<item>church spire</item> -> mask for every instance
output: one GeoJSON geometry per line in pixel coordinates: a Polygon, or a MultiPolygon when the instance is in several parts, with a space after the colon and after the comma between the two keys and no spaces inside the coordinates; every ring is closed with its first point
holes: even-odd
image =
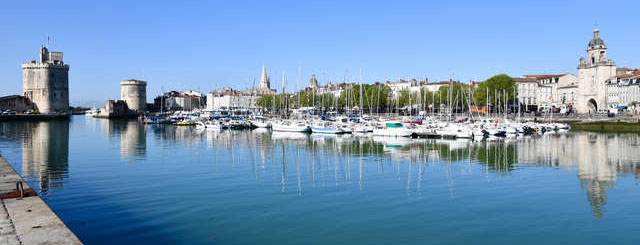
{"type": "Polygon", "coordinates": [[[266,68],[264,64],[263,64],[261,77],[260,82],[260,89],[270,89],[270,82],[268,77],[267,76],[266,72],[266,68]]]}

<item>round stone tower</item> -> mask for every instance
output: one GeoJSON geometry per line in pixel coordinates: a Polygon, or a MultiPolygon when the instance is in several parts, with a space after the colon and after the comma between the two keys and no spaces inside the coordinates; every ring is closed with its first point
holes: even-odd
{"type": "Polygon", "coordinates": [[[125,80],[120,83],[121,87],[121,100],[124,100],[127,104],[128,108],[133,111],[140,113],[144,113],[146,106],[146,87],[147,83],[144,81],[132,79],[128,79],[130,80],[125,80]]]}

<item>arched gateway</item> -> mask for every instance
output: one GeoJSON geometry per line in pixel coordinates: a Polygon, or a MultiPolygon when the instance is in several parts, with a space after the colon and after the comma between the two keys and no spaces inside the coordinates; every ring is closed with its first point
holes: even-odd
{"type": "Polygon", "coordinates": [[[590,99],[589,101],[588,99],[587,106],[590,112],[592,112],[597,113],[598,109],[597,107],[597,103],[594,99],[590,99]]]}

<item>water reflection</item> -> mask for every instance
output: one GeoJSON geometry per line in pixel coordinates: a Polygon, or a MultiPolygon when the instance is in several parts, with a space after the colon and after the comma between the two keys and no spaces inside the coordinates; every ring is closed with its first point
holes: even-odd
{"type": "Polygon", "coordinates": [[[21,174],[29,183],[37,183],[37,185],[30,185],[39,190],[41,196],[46,197],[62,187],[63,179],[68,177],[69,139],[69,121],[55,121],[31,122],[8,122],[0,123],[0,128],[2,135],[5,139],[13,139],[21,142],[22,157],[21,174]]]}
{"type": "Polygon", "coordinates": [[[570,134],[551,137],[544,137],[536,139],[527,139],[518,141],[518,162],[526,164],[552,166],[569,169],[577,168],[578,177],[582,184],[582,188],[585,189],[595,217],[600,218],[603,213],[607,198],[607,190],[613,187],[618,175],[626,175],[633,174],[637,179],[639,174],[640,150],[638,143],[640,139],[638,135],[627,134],[623,135],[610,135],[591,133],[581,133],[579,134],[570,134]]]}
{"type": "MultiPolygon", "coordinates": [[[[401,181],[406,196],[418,199],[428,189],[439,188],[425,182],[425,175],[446,178],[446,189],[451,198],[456,198],[456,183],[460,183],[460,176],[475,175],[487,180],[509,176],[513,173],[531,166],[551,167],[566,171],[575,171],[595,218],[600,218],[605,214],[608,192],[620,177],[630,175],[638,178],[640,170],[640,136],[632,134],[617,135],[576,132],[538,137],[523,137],[511,139],[490,139],[486,141],[419,139],[376,137],[365,135],[319,135],[311,134],[271,132],[267,130],[240,131],[228,130],[223,131],[201,130],[191,127],[178,127],[170,125],[143,125],[136,121],[108,120],[95,120],[89,124],[100,125],[100,129],[112,143],[119,146],[121,160],[129,161],[142,161],[147,159],[148,148],[172,151],[178,149],[205,149],[203,156],[215,164],[215,171],[227,166],[250,169],[250,177],[257,181],[276,179],[279,193],[301,195],[315,187],[352,187],[363,192],[373,185],[367,183],[389,179],[401,181]]],[[[69,146],[69,121],[52,121],[48,122],[14,122],[0,123],[0,133],[3,140],[21,142],[23,176],[37,182],[43,197],[59,188],[68,174],[69,146]]]]}
{"type": "Polygon", "coordinates": [[[303,191],[305,173],[311,180],[310,186],[348,185],[356,183],[361,191],[365,188],[367,168],[376,168],[378,172],[384,173],[386,167],[391,167],[395,178],[399,179],[406,176],[406,187],[407,195],[421,195],[424,170],[430,167],[441,167],[447,179],[451,197],[455,197],[455,174],[472,174],[474,167],[482,166],[486,178],[505,176],[528,165],[556,167],[563,170],[576,171],[596,218],[602,217],[607,197],[607,190],[613,187],[618,175],[632,174],[638,177],[640,157],[640,137],[636,135],[610,135],[579,132],[538,137],[523,137],[515,139],[491,139],[487,141],[418,139],[375,137],[359,135],[313,135],[298,133],[271,132],[263,130],[253,131],[212,131],[184,130],[171,139],[167,130],[153,130],[158,133],[157,138],[178,142],[182,140],[203,143],[212,148],[216,148],[216,155],[230,153],[232,166],[236,164],[236,152],[238,147],[247,147],[252,161],[253,178],[258,179],[264,169],[278,169],[282,194],[290,191],[291,180],[287,177],[290,173],[295,174],[295,192],[301,196],[303,191]],[[401,164],[408,164],[405,174],[401,172],[401,164]]]}
{"type": "Polygon", "coordinates": [[[131,162],[137,160],[144,160],[146,156],[146,126],[135,120],[119,120],[97,119],[90,119],[87,120],[97,120],[99,123],[103,131],[110,140],[120,140],[120,151],[122,159],[131,162]]]}

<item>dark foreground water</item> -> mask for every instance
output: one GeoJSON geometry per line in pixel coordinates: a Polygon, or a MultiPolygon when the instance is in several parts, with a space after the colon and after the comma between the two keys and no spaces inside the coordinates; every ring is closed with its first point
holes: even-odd
{"type": "Polygon", "coordinates": [[[215,132],[169,126],[144,126],[135,121],[117,121],[74,116],[70,122],[22,122],[0,123],[0,152],[30,184],[82,241],[88,244],[438,244],[447,243],[468,244],[638,244],[640,240],[640,136],[578,132],[486,142],[396,139],[349,135],[334,137],[262,131],[231,131],[215,132]]]}

